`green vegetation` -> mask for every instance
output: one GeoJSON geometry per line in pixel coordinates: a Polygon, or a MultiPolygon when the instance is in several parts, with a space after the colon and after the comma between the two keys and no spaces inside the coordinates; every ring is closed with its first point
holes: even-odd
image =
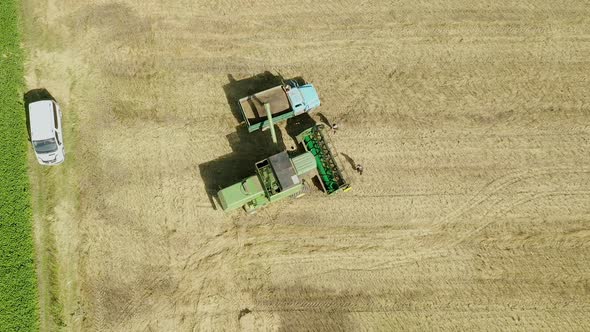
{"type": "Polygon", "coordinates": [[[22,101],[23,79],[22,55],[20,47],[20,35],[18,17],[18,0],[1,0],[0,5],[0,132],[2,136],[0,140],[0,151],[3,155],[0,159],[0,331],[22,331],[38,329],[38,305],[31,218],[31,202],[26,161],[27,154],[25,114],[22,101]]]}

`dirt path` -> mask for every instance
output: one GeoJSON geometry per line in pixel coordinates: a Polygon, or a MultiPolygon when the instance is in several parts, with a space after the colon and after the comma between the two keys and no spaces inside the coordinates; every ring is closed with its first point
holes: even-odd
{"type": "MultiPolygon", "coordinates": [[[[590,107],[589,52],[590,8],[584,1],[542,2],[505,1],[479,5],[464,1],[417,2],[361,1],[306,3],[267,1],[192,2],[27,0],[30,16],[26,29],[29,39],[28,85],[48,88],[61,103],[70,132],[65,138],[68,150],[65,182],[55,186],[56,203],[52,211],[62,315],[68,330],[135,331],[260,330],[377,330],[590,329],[590,265],[586,263],[590,250],[590,107]],[[363,163],[366,173],[352,176],[353,191],[330,198],[317,194],[272,206],[253,217],[238,213],[227,215],[211,207],[210,195],[220,184],[247,174],[271,138],[236,131],[234,97],[275,81],[279,72],[286,78],[300,76],[317,85],[322,101],[321,114],[341,128],[332,140],[348,163],[363,163]]],[[[293,145],[287,127],[280,136],[287,149],[293,145]]]]}

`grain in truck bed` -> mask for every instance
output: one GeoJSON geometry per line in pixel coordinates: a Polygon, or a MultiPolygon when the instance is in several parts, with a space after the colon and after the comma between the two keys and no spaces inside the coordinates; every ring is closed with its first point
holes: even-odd
{"type": "Polygon", "coordinates": [[[251,125],[264,121],[266,118],[266,112],[264,108],[265,102],[270,104],[273,117],[284,113],[290,111],[290,106],[288,98],[283,86],[277,86],[255,94],[251,96],[245,97],[239,100],[240,106],[244,116],[251,125]]]}

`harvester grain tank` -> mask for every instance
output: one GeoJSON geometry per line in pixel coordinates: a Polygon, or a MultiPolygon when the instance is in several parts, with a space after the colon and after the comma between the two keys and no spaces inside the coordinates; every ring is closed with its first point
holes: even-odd
{"type": "Polygon", "coordinates": [[[320,106],[320,100],[316,90],[313,84],[300,85],[292,80],[285,84],[274,87],[243,98],[239,100],[239,107],[249,132],[260,130],[267,130],[270,126],[268,116],[264,105],[269,104],[274,122],[277,123],[288,119],[306,112],[310,112],[320,106]]]}

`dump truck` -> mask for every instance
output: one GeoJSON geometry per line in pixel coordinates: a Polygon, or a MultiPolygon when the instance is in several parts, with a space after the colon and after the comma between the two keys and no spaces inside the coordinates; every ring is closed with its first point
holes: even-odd
{"type": "Polygon", "coordinates": [[[330,195],[342,191],[346,191],[350,190],[350,186],[345,179],[345,175],[339,160],[335,149],[326,133],[325,127],[322,123],[311,127],[305,130],[296,136],[296,141],[301,144],[307,153],[311,153],[314,157],[316,164],[317,174],[324,192],[330,195]]]}
{"type": "Polygon", "coordinates": [[[239,108],[246,124],[249,132],[269,129],[270,123],[264,105],[269,104],[272,111],[272,115],[275,123],[283,121],[293,117],[313,110],[320,106],[320,100],[313,84],[309,84],[300,85],[292,79],[288,82],[243,98],[239,99],[239,108]]]}
{"type": "Polygon", "coordinates": [[[293,157],[290,157],[287,151],[283,151],[260,161],[255,164],[255,174],[239,182],[219,191],[217,196],[220,204],[224,211],[230,211],[242,208],[249,213],[254,213],[260,208],[269,204],[289,197],[296,198],[301,196],[305,193],[307,189],[303,179],[307,175],[316,171],[316,161],[314,155],[310,152],[306,152],[293,157]]]}

